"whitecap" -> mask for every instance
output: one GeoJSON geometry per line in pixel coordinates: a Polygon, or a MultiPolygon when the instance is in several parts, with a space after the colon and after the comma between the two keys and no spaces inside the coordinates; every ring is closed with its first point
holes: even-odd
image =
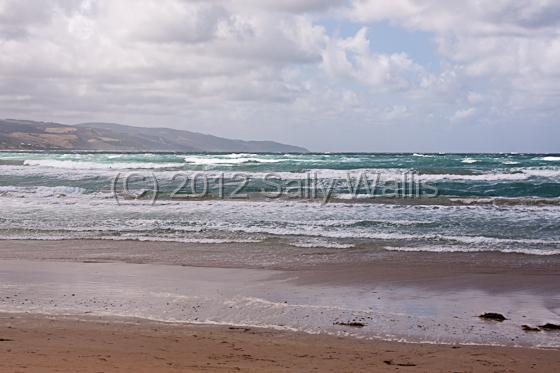
{"type": "Polygon", "coordinates": [[[332,241],[317,239],[309,238],[311,239],[301,240],[289,243],[290,246],[305,248],[324,248],[343,249],[355,247],[353,244],[348,244],[340,243],[332,241]]]}
{"type": "Polygon", "coordinates": [[[188,156],[184,158],[185,163],[200,165],[231,165],[247,163],[277,163],[282,161],[279,159],[270,159],[254,157],[249,157],[240,154],[232,155],[225,156],[221,158],[208,157],[196,156],[188,156]]]}
{"type": "Polygon", "coordinates": [[[122,163],[118,162],[108,163],[103,163],[82,161],[60,160],[35,160],[29,159],[24,161],[24,166],[33,166],[68,169],[88,170],[135,169],[155,169],[174,168],[182,166],[182,163],[174,163],[136,162],[130,162],[122,163]]]}
{"type": "Polygon", "coordinates": [[[550,249],[525,249],[521,248],[517,249],[508,249],[504,248],[500,249],[493,248],[491,249],[476,247],[454,246],[439,246],[436,245],[432,246],[402,247],[397,247],[385,246],[384,249],[390,251],[413,252],[424,252],[447,253],[459,253],[482,252],[490,252],[513,253],[531,255],[549,256],[554,255],[560,255],[560,250],[550,249]]]}
{"type": "Polygon", "coordinates": [[[41,197],[46,197],[66,195],[79,195],[84,194],[88,191],[84,188],[69,186],[2,186],[0,188],[0,193],[9,195],[10,196],[22,197],[31,195],[41,197]]]}

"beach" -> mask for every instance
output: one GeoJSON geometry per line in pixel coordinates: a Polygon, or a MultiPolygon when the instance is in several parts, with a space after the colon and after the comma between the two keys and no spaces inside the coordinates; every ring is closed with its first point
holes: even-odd
{"type": "Polygon", "coordinates": [[[315,335],[255,328],[181,325],[148,322],[144,320],[117,320],[105,318],[57,318],[39,315],[14,315],[0,314],[1,330],[0,349],[4,358],[0,361],[0,372],[46,372],[69,371],[92,372],[186,372],[190,371],[221,372],[239,371],[250,372],[324,371],[371,372],[401,371],[412,372],[497,372],[555,372],[560,362],[560,354],[555,350],[478,346],[412,344],[378,341],[366,341],[349,338],[315,335]]]}
{"type": "Polygon", "coordinates": [[[123,241],[3,241],[0,250],[2,347],[11,357],[1,365],[3,371],[35,370],[41,367],[42,371],[70,370],[78,365],[92,371],[179,371],[183,370],[206,371],[285,371],[289,370],[376,371],[396,370],[419,371],[553,371],[559,362],[560,334],[556,331],[525,332],[522,326],[557,322],[560,307],[558,257],[495,253],[455,253],[439,254],[391,252],[373,249],[342,253],[335,249],[314,250],[287,248],[275,247],[281,260],[264,260],[272,254],[262,247],[237,247],[233,245],[204,245],[123,241]],[[482,320],[477,316],[486,312],[500,312],[508,318],[502,322],[482,320]],[[227,253],[238,260],[228,262],[227,253]],[[305,262],[292,259],[305,255],[305,262]]]}

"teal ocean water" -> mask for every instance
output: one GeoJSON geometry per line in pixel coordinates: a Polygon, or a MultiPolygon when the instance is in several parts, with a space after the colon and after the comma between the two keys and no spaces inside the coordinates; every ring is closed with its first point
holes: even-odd
{"type": "Polygon", "coordinates": [[[40,153],[0,152],[0,200],[2,204],[0,237],[4,239],[124,239],[210,243],[272,242],[300,247],[325,247],[339,250],[364,246],[379,247],[388,250],[419,251],[495,251],[545,255],[560,254],[560,154],[282,154],[40,153]]]}

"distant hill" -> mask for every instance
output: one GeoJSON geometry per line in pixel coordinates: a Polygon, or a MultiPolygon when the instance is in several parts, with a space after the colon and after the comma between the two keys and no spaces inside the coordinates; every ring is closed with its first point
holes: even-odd
{"type": "Polygon", "coordinates": [[[170,151],[193,152],[308,152],[305,148],[283,144],[271,141],[249,141],[228,139],[194,132],[164,128],[147,128],[108,123],[85,123],[74,125],[55,123],[20,120],[6,119],[0,121],[0,150],[75,150],[120,151],[170,151]]]}

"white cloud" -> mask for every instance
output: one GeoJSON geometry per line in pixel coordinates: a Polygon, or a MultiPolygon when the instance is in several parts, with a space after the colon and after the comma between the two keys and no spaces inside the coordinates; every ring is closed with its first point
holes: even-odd
{"type": "Polygon", "coordinates": [[[323,53],[322,68],[330,75],[334,77],[351,78],[378,90],[391,90],[406,89],[420,82],[425,73],[422,67],[414,62],[404,53],[382,54],[373,52],[370,47],[370,42],[367,38],[367,28],[363,27],[352,37],[340,39],[336,38],[331,39],[323,53]]]}
{"type": "Polygon", "coordinates": [[[357,142],[351,135],[387,123],[413,126],[404,135],[417,142],[425,135],[425,128],[444,128],[450,122],[504,123],[525,128],[538,119],[539,123],[556,123],[559,117],[560,81],[560,5],[557,1],[503,0],[491,2],[470,1],[418,0],[165,0],[0,0],[0,88],[3,116],[65,121],[106,120],[152,125],[169,125],[236,137],[273,137],[303,145],[331,135],[332,144],[357,142]],[[435,40],[437,58],[429,67],[396,40],[389,50],[378,50],[367,32],[379,21],[414,32],[423,31],[435,40]],[[280,131],[279,124],[291,127],[292,131],[280,131]]]}
{"type": "Polygon", "coordinates": [[[536,121],[557,121],[560,111],[558,104],[560,100],[560,44],[560,2],[552,0],[505,0],[486,2],[474,0],[463,1],[429,0],[353,0],[348,16],[360,23],[386,21],[412,31],[423,31],[433,34],[441,62],[445,66],[439,75],[423,76],[423,91],[413,93],[418,97],[430,97],[434,100],[445,100],[453,114],[448,116],[453,120],[474,120],[474,111],[464,106],[477,105],[488,123],[499,122],[529,126],[536,121]],[[476,90],[476,94],[468,92],[476,90]]]}
{"type": "Polygon", "coordinates": [[[338,7],[348,2],[345,0],[284,0],[280,1],[276,0],[234,0],[234,3],[245,8],[258,8],[270,10],[278,10],[286,12],[298,13],[305,12],[314,12],[323,11],[332,8],[338,7]]]}
{"type": "MultiPolygon", "coordinates": [[[[26,38],[0,40],[4,56],[0,61],[0,74],[4,88],[16,90],[30,78],[40,79],[42,85],[50,85],[51,94],[73,95],[77,92],[89,92],[91,105],[103,95],[120,93],[122,98],[134,99],[134,91],[139,98],[155,95],[163,99],[169,95],[171,103],[182,94],[188,101],[211,95],[223,97],[246,99],[251,96],[256,100],[283,100],[290,89],[283,80],[282,70],[293,64],[305,64],[319,61],[321,44],[324,39],[324,30],[303,17],[295,15],[256,14],[251,12],[240,12],[219,2],[185,1],[168,1],[164,8],[159,0],[123,1],[100,1],[88,6],[78,2],[72,11],[64,11],[65,2],[48,2],[52,19],[48,22],[30,25],[25,16],[21,23],[25,30],[26,38]],[[264,90],[263,94],[247,94],[253,90],[264,90]],[[265,91],[277,91],[266,95],[265,91]]],[[[39,104],[45,97],[39,97],[41,90],[37,90],[33,95],[39,104]]],[[[69,105],[76,97],[59,97],[69,105]]],[[[4,10],[3,17],[18,17],[4,10]]]]}
{"type": "MultiPolygon", "coordinates": [[[[439,52],[451,62],[464,66],[466,74],[475,77],[505,77],[504,81],[511,78],[514,87],[524,89],[526,80],[549,81],[551,76],[557,78],[560,74],[560,35],[558,31],[560,24],[560,3],[556,1],[510,0],[483,2],[473,0],[460,2],[439,0],[355,0],[350,14],[355,19],[365,22],[387,20],[411,29],[433,32],[438,43],[439,52]]],[[[558,83],[554,81],[549,88],[558,83]]]]}
{"type": "Polygon", "coordinates": [[[451,118],[452,121],[462,121],[467,119],[471,117],[476,113],[476,109],[473,107],[468,107],[470,108],[461,109],[456,111],[451,118]]]}

